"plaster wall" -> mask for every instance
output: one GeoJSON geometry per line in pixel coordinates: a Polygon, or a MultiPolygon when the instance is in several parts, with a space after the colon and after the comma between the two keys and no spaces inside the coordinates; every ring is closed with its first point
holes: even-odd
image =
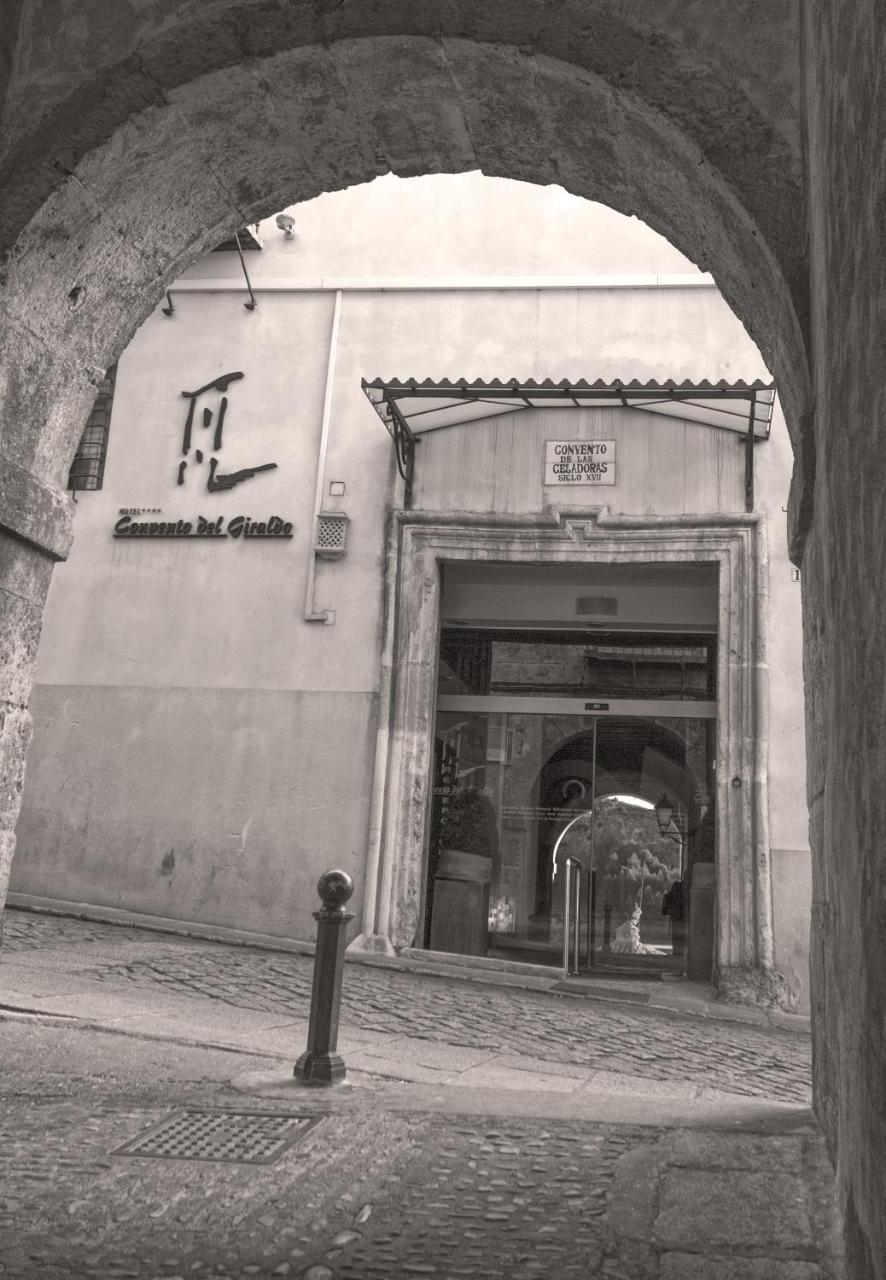
{"type": "Polygon", "coordinates": [[[756,454],[755,484],[758,503],[767,513],[769,564],[767,591],[768,617],[766,663],[768,679],[768,738],[769,820],[776,964],[797,999],[799,1011],[810,1012],[809,948],[810,944],[812,865],[809,842],[809,819],[805,788],[805,720],[803,700],[797,695],[803,671],[803,627],[797,623],[802,608],[800,575],[788,558],[787,516],[783,480],[792,463],[790,444],[784,431],[774,430],[765,449],[769,453],[764,465],[761,447],[756,454]]]}
{"type": "MultiPolygon", "coordinates": [[[[289,208],[296,224],[291,238],[282,234],[271,217],[260,224],[265,251],[248,256],[250,275],[256,280],[282,278],[297,283],[319,278],[422,279],[559,276],[568,279],[587,273],[624,275],[698,273],[698,268],[664,238],[635,217],[627,217],[603,205],[580,199],[556,185],[537,186],[505,178],[467,174],[427,174],[418,179],[400,179],[391,173],[341,192],[329,192],[289,208]]],[[[218,277],[226,266],[217,253],[202,256],[181,278],[188,280],[218,277]]]]}
{"type": "Polygon", "coordinates": [[[415,502],[420,508],[514,514],[555,505],[565,510],[599,503],[623,513],[661,514],[740,511],[744,509],[744,477],[743,440],[736,434],[664,419],[635,410],[532,410],[423,436],[416,465],[415,502]],[[615,483],[593,488],[543,485],[543,463],[546,440],[613,440],[615,444],[615,483]]]}
{"type": "Polygon", "coordinates": [[[366,761],[373,739],[376,700],[368,694],[225,688],[150,688],[119,685],[38,685],[31,703],[36,733],[12,886],[30,894],[303,939],[315,936],[316,881],[322,870],[340,866],[354,878],[356,903],[361,901],[368,802],[366,761]]]}
{"type": "MultiPolygon", "coordinates": [[[[295,645],[286,624],[303,606],[310,536],[310,516],[333,304],[332,290],[260,291],[262,273],[276,280],[292,272],[294,245],[311,258],[310,275],[327,275],[340,258],[337,239],[323,239],[318,206],[352,208],[372,276],[393,264],[399,236],[389,217],[393,203],[409,227],[436,210],[425,232],[431,245],[446,222],[440,182],[476,214],[471,236],[452,243],[451,272],[488,272],[481,246],[493,245],[492,260],[519,263],[544,218],[539,192],[522,184],[494,181],[492,198],[478,198],[487,181],[473,177],[378,182],[379,195],[323,197],[298,209],[299,240],[288,242],[270,220],[261,227],[267,249],[247,256],[261,304],[248,313],[236,254],[208,254],[202,266],[235,288],[176,294],[173,319],[155,309],[120,360],[104,489],[78,496],[78,550],[55,578],[40,655],[39,682],[371,690],[376,688],[381,599],[379,587],[385,504],[395,498],[391,442],[359,389],[360,378],[378,373],[424,376],[766,377],[766,366],[715,289],[359,289],[343,295],[326,476],[346,482],[346,497],[325,502],[351,518],[347,559],[318,567],[316,604],[337,610],[336,634],[301,625],[295,645]],[[209,494],[192,465],[181,488],[174,484],[186,404],[180,393],[234,368],[246,375],[230,388],[224,467],[274,460],[279,466],[226,493],[209,494]],[[192,515],[278,514],[296,524],[293,542],[231,545],[126,542],[109,537],[121,505],[162,509],[155,519],[192,515]],[[504,254],[502,226],[508,211],[511,242],[504,254]],[[199,644],[188,623],[199,603],[199,644]],[[268,572],[276,584],[272,593],[263,586],[268,572]]],[[[546,431],[617,434],[635,454],[621,469],[631,483],[606,490],[604,500],[623,510],[737,510],[743,502],[740,438],[631,415],[632,428],[610,417],[567,427],[552,413],[490,427],[458,428],[422,442],[417,470],[417,503],[430,508],[536,510],[552,495],[541,487],[540,443],[546,431]],[[498,436],[514,441],[518,451],[505,464],[498,436]],[[495,473],[498,489],[481,487],[495,473]]],[[[641,224],[554,191],[554,211],[566,204],[585,238],[625,276],[634,243],[644,263],[671,266],[667,243],[641,224]]]]}
{"type": "MultiPolygon", "coordinates": [[[[327,588],[341,612],[339,635],[348,635],[346,644],[330,647],[328,633],[302,624],[315,475],[333,303],[332,295],[315,293],[293,297],[270,294],[252,314],[231,294],[193,295],[172,322],[156,311],[120,360],[104,488],[78,496],[78,550],[59,575],[50,599],[40,661],[40,682],[195,687],[372,690],[376,676],[372,651],[384,515],[393,467],[389,439],[365,402],[360,435],[366,437],[359,459],[346,467],[348,511],[354,522],[345,592],[327,588]],[[195,446],[203,445],[207,460],[199,467],[192,456],[182,487],[176,481],[187,403],[181,394],[231,370],[243,370],[244,378],[229,387],[220,472],[272,461],[278,469],[257,475],[228,492],[206,492],[211,429],[194,426],[195,446]],[[293,540],[156,541],[112,538],[120,508],[137,507],[151,513],[134,519],[158,520],[277,515],[294,523],[293,540]]],[[[201,401],[217,411],[219,396],[214,393],[201,401]]]]}
{"type": "MultiPolygon", "coordinates": [[[[584,289],[541,289],[513,287],[478,291],[407,292],[393,306],[386,295],[379,301],[368,291],[349,295],[341,352],[350,352],[354,366],[386,377],[547,377],[555,367],[558,377],[644,378],[767,377],[766,368],[757,350],[714,288],[584,289]]],[[[339,378],[347,377],[346,360],[341,360],[339,378]]]]}

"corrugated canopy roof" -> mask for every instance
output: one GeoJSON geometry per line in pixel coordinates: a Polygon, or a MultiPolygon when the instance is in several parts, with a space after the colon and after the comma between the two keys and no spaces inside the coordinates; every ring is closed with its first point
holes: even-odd
{"type": "Polygon", "coordinates": [[[774,383],[752,382],[631,381],[627,382],[528,380],[404,380],[379,378],[361,381],[365,393],[395,440],[402,424],[412,436],[531,408],[631,408],[712,427],[747,434],[752,421],[754,438],[768,439],[775,392],[774,383]]]}
{"type": "Polygon", "coordinates": [[[404,380],[378,378],[362,382],[362,388],[392,437],[398,469],[405,482],[404,506],[411,506],[416,443],[421,434],[534,408],[601,408],[630,409],[742,434],[745,442],[745,510],[753,511],[753,445],[769,438],[775,393],[774,383],[753,382],[629,381],[536,381],[404,380]]]}

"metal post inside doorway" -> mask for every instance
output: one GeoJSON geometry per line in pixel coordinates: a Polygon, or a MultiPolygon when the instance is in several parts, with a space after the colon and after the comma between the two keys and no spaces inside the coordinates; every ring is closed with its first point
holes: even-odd
{"type": "Polygon", "coordinates": [[[563,959],[564,977],[579,973],[580,968],[580,959],[582,864],[578,859],[568,855],[565,861],[564,937],[563,942],[563,959]],[[570,916],[572,916],[572,957],[570,966],[570,916]],[[571,893],[573,873],[575,880],[575,893],[571,893]]]}
{"type": "MultiPolygon", "coordinates": [[[[587,957],[586,966],[589,970],[594,961],[596,876],[593,825],[593,814],[595,795],[595,778],[592,778],[590,806],[579,813],[564,827],[555,844],[552,857],[552,884],[556,879],[559,853],[563,840],[573,827],[583,819],[589,818],[588,851],[588,862],[585,868],[581,860],[573,855],[565,857],[563,968],[565,978],[581,972],[581,920],[584,874],[586,869],[588,883],[586,932],[587,938],[587,957]],[[572,893],[573,880],[575,887],[572,893]]],[[[596,736],[597,724],[595,716],[592,721],[592,759],[596,760],[596,736]]]]}

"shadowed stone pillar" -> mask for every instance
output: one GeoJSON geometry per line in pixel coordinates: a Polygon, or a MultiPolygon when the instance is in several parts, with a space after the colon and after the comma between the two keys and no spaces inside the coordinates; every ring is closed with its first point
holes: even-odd
{"type": "Polygon", "coordinates": [[[31,718],[28,705],[42,623],[43,610],[54,562],[65,557],[71,538],[70,502],[64,495],[50,490],[7,459],[0,457],[0,651],[4,655],[0,676],[0,909],[5,901],[15,840],[14,830],[21,803],[26,753],[31,733],[31,718]]]}
{"type": "Polygon", "coordinates": [[[814,516],[802,563],[810,835],[813,854],[812,1002],[814,1097],[834,1156],[845,1223],[847,1274],[854,1280],[881,1280],[886,1274],[886,846],[886,611],[886,376],[883,357],[886,263],[883,251],[883,215],[886,208],[886,83],[882,71],[886,48],[886,13],[881,0],[808,0],[804,5],[810,246],[812,257],[816,459],[814,516]]]}

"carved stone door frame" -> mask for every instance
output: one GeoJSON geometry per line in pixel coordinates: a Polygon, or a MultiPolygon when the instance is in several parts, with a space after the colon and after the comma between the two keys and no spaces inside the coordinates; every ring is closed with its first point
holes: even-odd
{"type": "Polygon", "coordinates": [[[363,933],[353,946],[356,950],[398,950],[412,945],[418,930],[429,817],[439,633],[441,564],[459,562],[609,564],[702,562],[719,564],[716,780],[717,824],[717,974],[720,985],[745,999],[774,983],[767,774],[768,706],[765,616],[768,572],[764,518],[755,514],[700,516],[624,516],[593,508],[509,517],[414,511],[392,512],[387,558],[384,653],[363,933]]]}

